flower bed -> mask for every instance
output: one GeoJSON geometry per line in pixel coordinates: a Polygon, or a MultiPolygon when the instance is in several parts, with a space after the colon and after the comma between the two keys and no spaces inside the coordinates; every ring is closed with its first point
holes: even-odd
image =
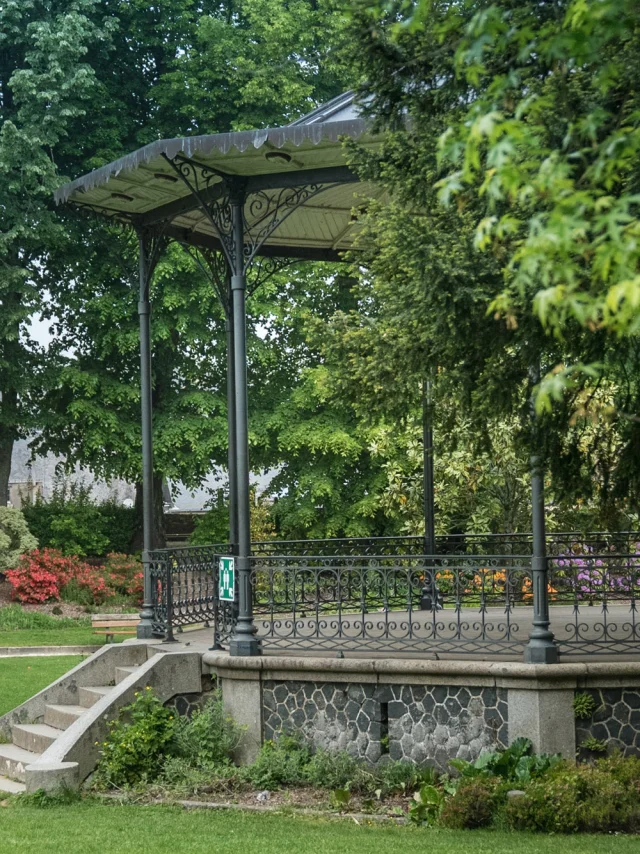
{"type": "Polygon", "coordinates": [[[45,548],[35,550],[22,556],[17,567],[6,572],[6,578],[12,589],[12,598],[23,604],[40,604],[63,601],[89,606],[99,606],[116,600],[134,605],[140,604],[142,595],[142,565],[130,556],[119,554],[108,554],[103,567],[95,567],[76,557],[63,555],[59,550],[45,548]]]}

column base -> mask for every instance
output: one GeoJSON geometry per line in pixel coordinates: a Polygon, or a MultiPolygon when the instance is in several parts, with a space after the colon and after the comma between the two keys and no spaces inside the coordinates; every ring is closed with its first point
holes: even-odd
{"type": "Polygon", "coordinates": [[[148,622],[144,621],[140,622],[136,628],[136,635],[137,639],[143,639],[145,640],[154,638],[153,625],[150,621],[148,622]]]}
{"type": "Polygon", "coordinates": [[[253,637],[243,637],[239,638],[235,637],[231,639],[229,646],[229,656],[258,656],[262,655],[262,649],[260,641],[253,637]]]}
{"type": "Polygon", "coordinates": [[[558,648],[553,641],[542,641],[531,640],[524,649],[524,662],[532,664],[555,664],[559,662],[560,657],[558,648]]]}

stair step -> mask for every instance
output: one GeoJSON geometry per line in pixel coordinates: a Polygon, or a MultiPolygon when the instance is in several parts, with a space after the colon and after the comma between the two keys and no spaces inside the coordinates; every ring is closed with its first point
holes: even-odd
{"type": "Polygon", "coordinates": [[[14,744],[0,744],[0,775],[9,777],[11,779],[21,782],[25,782],[25,767],[33,763],[39,759],[40,754],[26,750],[14,744]]]}
{"type": "Polygon", "coordinates": [[[88,708],[92,706],[108,693],[113,690],[113,686],[94,686],[90,687],[79,687],[79,701],[81,706],[88,708]]]}
{"type": "Polygon", "coordinates": [[[117,685],[133,673],[138,670],[138,666],[116,666],[115,671],[115,682],[117,685]]]}
{"type": "Polygon", "coordinates": [[[24,783],[13,780],[6,777],[0,776],[0,793],[15,794],[19,794],[26,791],[26,787],[24,783]]]}
{"type": "Polygon", "coordinates": [[[33,753],[43,753],[57,738],[60,734],[60,730],[52,727],[46,724],[18,724],[11,727],[13,743],[17,746],[33,753]]]}
{"type": "Polygon", "coordinates": [[[86,707],[75,705],[61,705],[49,704],[45,706],[44,723],[59,730],[64,730],[67,728],[86,712],[86,707]]]}

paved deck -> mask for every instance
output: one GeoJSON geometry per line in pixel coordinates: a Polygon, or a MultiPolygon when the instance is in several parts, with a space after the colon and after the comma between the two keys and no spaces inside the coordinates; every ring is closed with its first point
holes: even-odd
{"type": "MultiPolygon", "coordinates": [[[[291,615],[278,615],[271,631],[269,623],[258,615],[255,620],[259,636],[263,637],[263,652],[267,655],[296,655],[366,657],[373,655],[394,658],[416,657],[423,658],[494,660],[522,660],[523,650],[532,629],[532,607],[518,607],[508,617],[502,608],[488,608],[483,618],[476,609],[465,609],[460,612],[444,607],[435,616],[430,612],[412,611],[409,637],[409,612],[373,612],[366,615],[363,631],[361,614],[342,614],[339,620],[336,614],[322,614],[320,626],[309,614],[297,618],[294,637],[291,627],[291,615]]],[[[611,605],[605,615],[599,605],[583,607],[576,616],[571,606],[551,606],[551,627],[560,647],[562,660],[611,659],[619,661],[640,659],[640,622],[627,604],[611,605]]],[[[175,634],[181,644],[204,649],[212,645],[212,629],[189,627],[175,634]]]]}

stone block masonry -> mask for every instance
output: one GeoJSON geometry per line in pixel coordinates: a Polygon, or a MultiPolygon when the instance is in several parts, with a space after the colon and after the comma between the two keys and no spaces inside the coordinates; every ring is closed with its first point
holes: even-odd
{"type": "Polygon", "coordinates": [[[491,687],[436,686],[264,680],[263,686],[263,739],[276,739],[280,733],[296,734],[317,748],[345,750],[356,758],[376,763],[387,753],[391,759],[433,765],[445,771],[451,758],[474,760],[484,750],[494,750],[508,745],[508,707],[506,689],[491,687]]]}
{"type": "Polygon", "coordinates": [[[579,754],[586,755],[587,753],[582,746],[590,737],[606,743],[608,752],[617,750],[626,755],[640,755],[640,689],[636,688],[609,687],[611,688],[593,688],[581,693],[586,693],[592,697],[595,703],[595,710],[589,719],[576,719],[576,741],[579,754]]]}

